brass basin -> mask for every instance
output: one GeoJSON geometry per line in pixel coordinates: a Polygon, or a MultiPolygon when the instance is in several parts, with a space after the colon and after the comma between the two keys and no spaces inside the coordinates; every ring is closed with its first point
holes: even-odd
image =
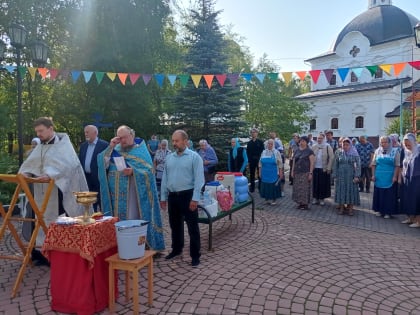
{"type": "Polygon", "coordinates": [[[73,194],[76,198],[77,203],[86,204],[91,204],[96,202],[97,200],[97,192],[73,192],[73,194]]]}

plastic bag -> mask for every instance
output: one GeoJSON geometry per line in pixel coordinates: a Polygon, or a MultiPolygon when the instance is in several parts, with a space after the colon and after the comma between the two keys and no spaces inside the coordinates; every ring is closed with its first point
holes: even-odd
{"type": "Polygon", "coordinates": [[[224,190],[217,190],[216,194],[220,209],[223,211],[229,211],[234,203],[233,197],[232,196],[230,192],[230,190],[226,189],[224,190]]]}

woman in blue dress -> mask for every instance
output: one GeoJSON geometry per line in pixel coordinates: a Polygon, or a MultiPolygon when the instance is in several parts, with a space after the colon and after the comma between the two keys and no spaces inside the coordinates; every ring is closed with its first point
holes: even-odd
{"type": "Polygon", "coordinates": [[[399,149],[395,147],[392,147],[392,142],[390,137],[382,136],[380,139],[380,147],[375,151],[371,166],[372,168],[372,180],[374,183],[373,203],[372,208],[376,213],[377,216],[382,216],[386,219],[388,219],[397,212],[397,195],[398,179],[400,160],[400,156],[399,149]]]}
{"type": "Polygon", "coordinates": [[[281,155],[278,150],[274,149],[274,140],[270,138],[267,142],[267,148],[262,152],[261,157],[259,163],[259,176],[261,179],[260,194],[261,198],[264,198],[267,204],[275,205],[277,198],[281,197],[280,179],[283,178],[283,165],[281,155]],[[272,200],[271,202],[268,200],[272,200]]]}

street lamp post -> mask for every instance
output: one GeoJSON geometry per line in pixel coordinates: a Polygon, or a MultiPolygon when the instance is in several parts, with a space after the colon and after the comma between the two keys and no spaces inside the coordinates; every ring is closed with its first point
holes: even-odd
{"type": "MultiPolygon", "coordinates": [[[[413,86],[412,105],[412,125],[413,133],[416,134],[417,134],[417,119],[416,114],[417,114],[416,110],[417,94],[417,93],[414,86],[414,80],[413,82],[413,86]]],[[[414,32],[416,44],[417,47],[420,48],[420,23],[416,23],[418,24],[414,27],[414,32]]]]}
{"type": "MultiPolygon", "coordinates": [[[[23,121],[22,98],[22,75],[20,69],[22,65],[21,58],[22,58],[21,53],[22,49],[26,46],[26,40],[27,32],[24,26],[17,23],[12,23],[9,28],[9,32],[10,44],[15,48],[16,52],[17,80],[17,98],[18,130],[18,151],[19,167],[23,162],[23,121]]],[[[32,59],[34,63],[40,64],[44,65],[47,60],[48,46],[41,41],[38,40],[33,42],[31,46],[32,59]]]]}

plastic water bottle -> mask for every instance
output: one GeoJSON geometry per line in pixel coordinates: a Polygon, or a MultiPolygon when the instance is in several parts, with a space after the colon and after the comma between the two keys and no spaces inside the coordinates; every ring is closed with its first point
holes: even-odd
{"type": "Polygon", "coordinates": [[[204,200],[204,205],[206,206],[211,204],[212,203],[210,195],[208,191],[209,190],[205,190],[203,194],[204,200]]]}

